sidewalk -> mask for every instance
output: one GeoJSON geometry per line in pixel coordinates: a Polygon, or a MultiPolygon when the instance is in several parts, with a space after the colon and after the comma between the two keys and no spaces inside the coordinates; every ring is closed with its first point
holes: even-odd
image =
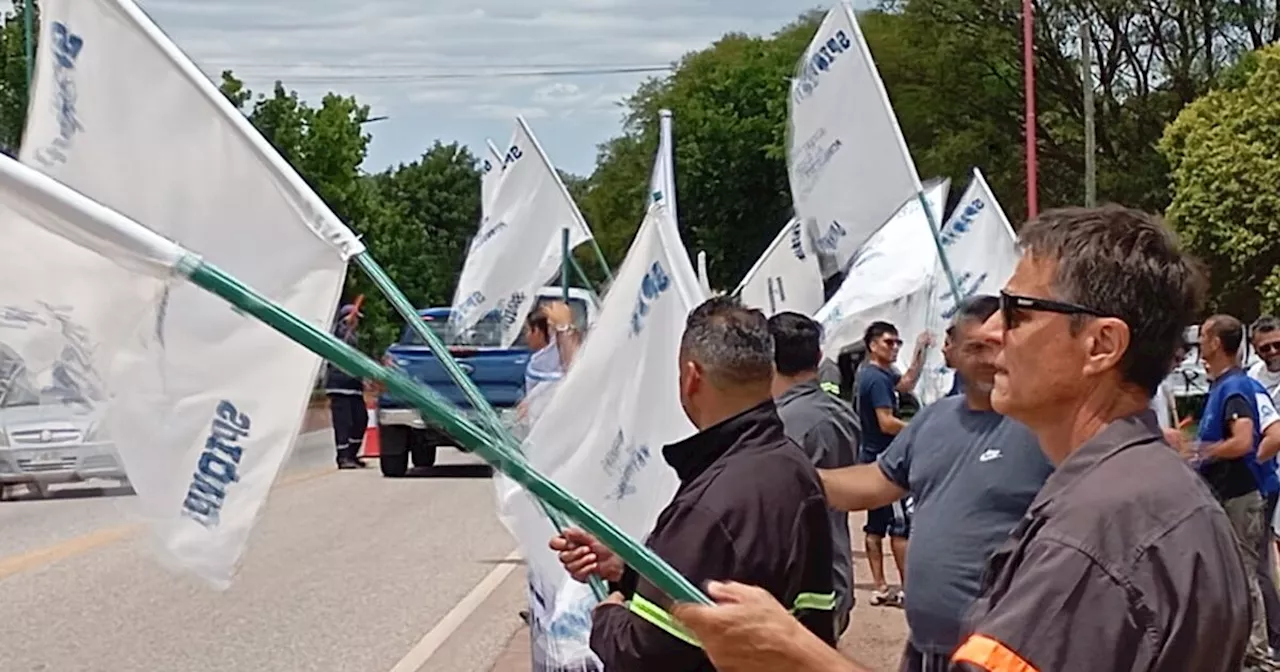
{"type": "MultiPolygon", "coordinates": [[[[864,514],[851,515],[853,535],[856,605],[852,613],[850,625],[840,643],[840,650],[863,665],[873,670],[896,670],[907,632],[904,614],[901,609],[888,607],[873,607],[870,603],[870,592],[873,587],[865,558],[861,528],[864,518],[864,514]]],[[[528,628],[522,627],[517,631],[495,663],[490,672],[529,672],[531,654],[528,628]]],[[[897,585],[897,571],[885,543],[885,567],[891,583],[897,585]]]]}

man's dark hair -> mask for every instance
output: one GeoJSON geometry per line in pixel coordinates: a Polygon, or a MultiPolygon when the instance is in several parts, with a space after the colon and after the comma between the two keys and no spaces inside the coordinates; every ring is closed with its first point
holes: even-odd
{"type": "Polygon", "coordinates": [[[872,342],[886,334],[891,334],[896,335],[899,333],[897,329],[893,324],[882,321],[875,321],[870,324],[864,333],[863,344],[869,348],[872,342]]]}
{"type": "Polygon", "coordinates": [[[1205,325],[1210,335],[1219,339],[1226,354],[1234,357],[1238,354],[1244,339],[1244,327],[1242,322],[1233,316],[1225,314],[1216,314],[1206,320],[1205,325]]]}
{"type": "Polygon", "coordinates": [[[764,382],[772,380],[774,344],[767,320],[761,311],[744,307],[737,299],[730,296],[720,296],[709,299],[693,310],[688,317],[681,343],[681,356],[700,363],[714,383],[731,385],[764,382]]]}
{"type": "MultiPolygon", "coordinates": [[[[1096,208],[1069,208],[1046,211],[1025,225],[1019,235],[1019,248],[1033,259],[1054,262],[1053,298],[1087,307],[1125,321],[1130,331],[1130,341],[1118,367],[1123,378],[1153,394],[1165,375],[1186,324],[1193,321],[1203,305],[1207,285],[1199,265],[1181,251],[1174,235],[1158,217],[1113,204],[1096,208]]],[[[1084,323],[1084,318],[1073,318],[1072,329],[1079,329],[1084,323]]]]}
{"type": "Polygon", "coordinates": [[[1262,315],[1254,321],[1250,328],[1250,333],[1268,333],[1280,329],[1280,320],[1271,315],[1262,315]]]}
{"type": "Polygon", "coordinates": [[[549,321],[542,304],[538,304],[529,312],[526,318],[526,324],[530,330],[541,334],[549,338],[549,321]]]}
{"type": "Polygon", "coordinates": [[[984,323],[999,310],[999,299],[991,295],[975,295],[963,301],[952,319],[951,323],[946,332],[947,336],[953,336],[956,329],[962,324],[972,322],[984,323]]]}
{"type": "Polygon", "coordinates": [[[774,343],[774,364],[779,374],[790,376],[818,370],[821,359],[821,350],[822,328],[816,321],[804,315],[793,312],[782,312],[768,319],[768,327],[774,343]]]}

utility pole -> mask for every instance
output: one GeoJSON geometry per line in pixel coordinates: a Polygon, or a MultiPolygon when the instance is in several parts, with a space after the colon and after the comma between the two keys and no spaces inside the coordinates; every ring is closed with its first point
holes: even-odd
{"type": "Polygon", "coordinates": [[[1095,207],[1097,202],[1096,185],[1096,146],[1094,92],[1094,82],[1092,72],[1092,47],[1089,24],[1087,20],[1080,25],[1080,40],[1083,92],[1084,122],[1085,180],[1085,207],[1095,207]]]}
{"type": "MultiPolygon", "coordinates": [[[[1038,215],[1037,156],[1037,143],[1034,62],[1034,35],[1033,0],[1023,0],[1023,30],[1024,54],[1025,141],[1027,184],[1027,196],[1028,218],[1033,218],[1038,215]]],[[[926,213],[929,212],[926,204],[926,213]]]]}

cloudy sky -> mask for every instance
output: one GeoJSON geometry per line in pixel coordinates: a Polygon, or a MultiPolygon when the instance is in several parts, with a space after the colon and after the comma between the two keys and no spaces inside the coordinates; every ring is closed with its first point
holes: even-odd
{"type": "Polygon", "coordinates": [[[510,138],[515,113],[524,114],[555,164],[571,173],[589,174],[594,164],[597,144],[616,134],[621,124],[619,101],[655,72],[636,71],[664,68],[687,51],[704,47],[727,30],[767,35],[807,9],[832,0],[312,0],[138,0],[143,7],[208,74],[231,68],[255,90],[268,89],[276,78],[313,101],[329,90],[355,95],[386,120],[368,127],[374,137],[365,169],[373,171],[417,157],[435,139],[458,140],[478,149],[488,137],[501,146],[510,138]]]}

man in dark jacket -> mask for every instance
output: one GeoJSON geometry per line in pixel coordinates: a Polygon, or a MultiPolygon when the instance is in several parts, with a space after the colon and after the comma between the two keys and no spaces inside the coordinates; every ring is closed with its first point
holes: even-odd
{"type": "MultiPolygon", "coordinates": [[[[368,421],[368,415],[363,396],[363,382],[330,362],[326,372],[324,388],[329,400],[333,431],[335,436],[337,465],[339,469],[365,468],[366,464],[359,456],[368,421]]],[[[350,345],[356,345],[357,327],[360,314],[355,305],[345,304],[339,310],[331,333],[350,345]]]]}
{"type": "MultiPolygon", "coordinates": [[[[646,544],[697,585],[728,577],[755,582],[792,609],[799,621],[824,641],[834,642],[832,546],[828,509],[816,472],[803,451],[788,438],[771,396],[773,342],[764,315],[727,297],[714,297],[689,315],[680,350],[680,396],[684,410],[700,433],[664,448],[663,455],[681,480],[672,502],[659,516],[646,544]]],[[[582,582],[593,574],[608,580],[614,593],[594,611],[590,645],[609,672],[651,671],[696,672],[715,670],[697,642],[666,613],[671,600],[625,565],[611,551],[580,530],[569,530],[550,542],[571,575],[582,582]]]]}

